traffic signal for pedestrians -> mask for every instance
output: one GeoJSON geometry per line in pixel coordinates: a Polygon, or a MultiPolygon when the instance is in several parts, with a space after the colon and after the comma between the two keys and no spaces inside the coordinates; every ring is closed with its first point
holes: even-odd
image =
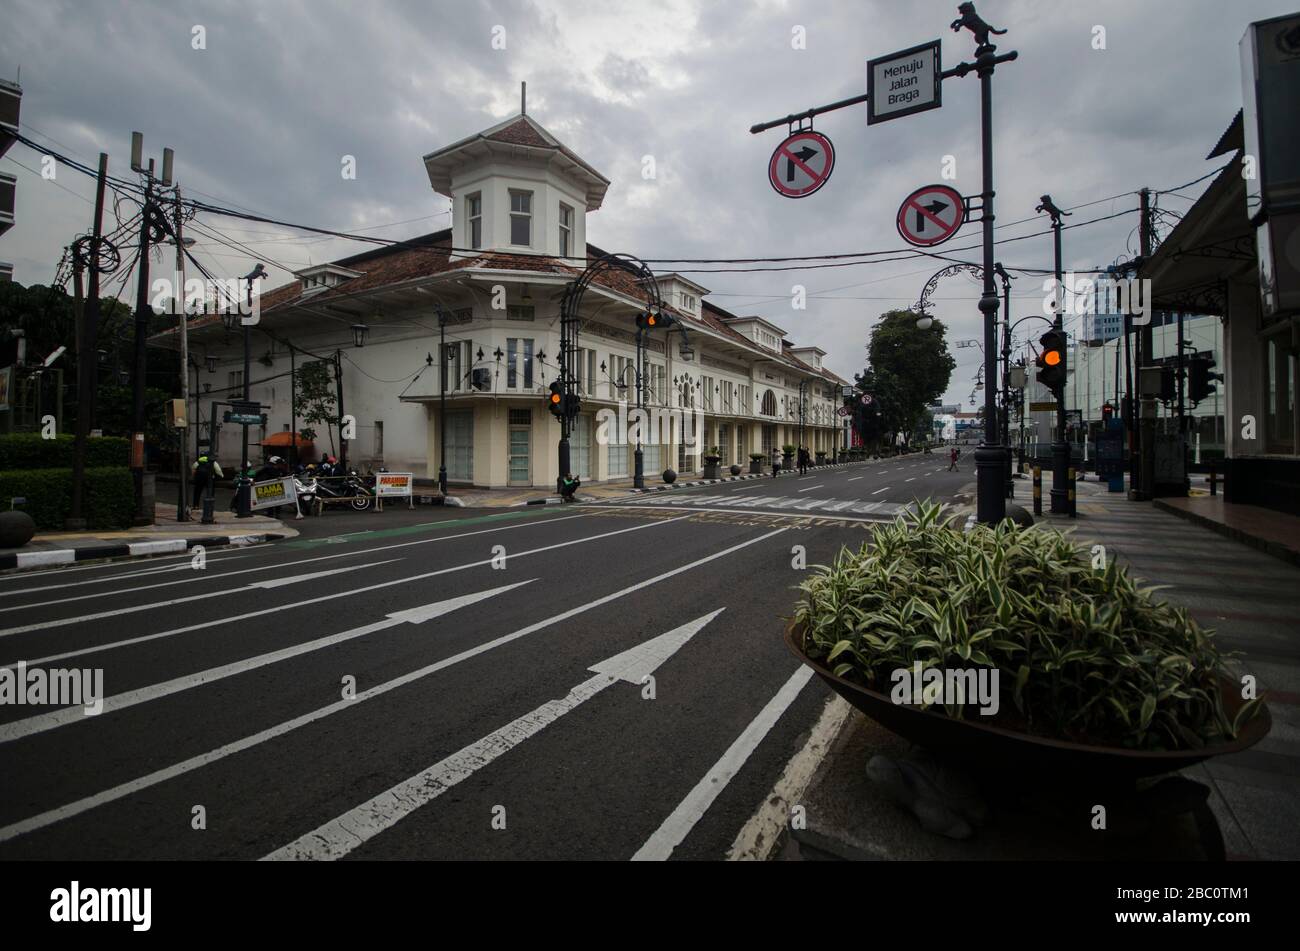
{"type": "Polygon", "coordinates": [[[1210,372],[1216,363],[1212,356],[1192,356],[1188,362],[1188,395],[1191,402],[1197,404],[1216,391],[1215,382],[1223,380],[1223,375],[1210,372]]]}
{"type": "Polygon", "coordinates": [[[571,393],[566,395],[563,403],[564,409],[564,415],[570,419],[575,419],[579,414],[581,410],[581,396],[577,393],[571,393]]]}
{"type": "Polygon", "coordinates": [[[1038,369],[1036,380],[1057,394],[1063,390],[1066,380],[1066,337],[1062,331],[1050,330],[1040,337],[1041,352],[1036,361],[1038,369]]]}
{"type": "Polygon", "coordinates": [[[562,419],[564,415],[564,395],[562,391],[562,386],[559,380],[555,380],[549,385],[548,402],[548,407],[553,416],[558,419],[562,419]]]}
{"type": "Polygon", "coordinates": [[[1102,405],[1101,412],[1103,422],[1109,422],[1114,413],[1114,407],[1108,402],[1102,405]]]}

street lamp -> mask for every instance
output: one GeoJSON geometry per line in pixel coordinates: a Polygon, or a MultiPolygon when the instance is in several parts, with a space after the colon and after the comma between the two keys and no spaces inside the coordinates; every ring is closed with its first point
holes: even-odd
{"type": "Polygon", "coordinates": [[[353,335],[354,343],[357,348],[362,348],[369,330],[369,326],[359,323],[351,325],[351,330],[353,335]]]}

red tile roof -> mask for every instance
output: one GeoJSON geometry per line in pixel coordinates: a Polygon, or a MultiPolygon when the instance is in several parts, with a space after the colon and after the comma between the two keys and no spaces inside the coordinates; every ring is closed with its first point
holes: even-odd
{"type": "MultiPolygon", "coordinates": [[[[402,243],[369,250],[331,263],[361,272],[360,276],[342,281],[336,286],[304,296],[301,281],[296,279],[262,294],[260,299],[262,315],[289,310],[300,304],[316,304],[449,271],[476,268],[530,271],[577,276],[579,269],[571,264],[547,256],[494,251],[451,260],[451,229],[446,229],[402,243]]],[[[701,325],[725,338],[758,354],[777,357],[725,323],[738,316],[704,300],[698,318],[666,304],[665,308],[689,325],[701,325]]],[[[609,269],[598,274],[593,282],[637,300],[648,301],[648,293],[634,275],[621,269],[609,269]]],[[[818,370],[784,351],[779,357],[791,367],[838,382],[845,382],[829,371],[818,370]]],[[[221,321],[220,315],[213,315],[189,322],[190,330],[221,321]]],[[[595,260],[606,252],[588,244],[588,257],[595,260]]],[[[170,329],[154,336],[165,340],[177,330],[170,329]]]]}

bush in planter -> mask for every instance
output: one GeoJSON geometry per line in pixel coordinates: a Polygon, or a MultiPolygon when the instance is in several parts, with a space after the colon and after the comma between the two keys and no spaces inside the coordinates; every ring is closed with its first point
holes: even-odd
{"type": "MultiPolygon", "coordinates": [[[[1181,609],[1154,602],[1114,560],[1102,571],[1092,569],[1088,554],[1055,531],[1017,529],[1011,522],[960,532],[938,504],[920,503],[919,510],[873,530],[873,542],[856,553],[843,549],[833,565],[819,568],[803,585],[795,620],[804,625],[807,656],[846,678],[888,695],[893,671],[899,668],[996,668],[1014,703],[1004,703],[993,723],[1031,734],[1087,744],[1147,750],[1199,748],[1231,738],[1259,708],[1258,700],[1245,704],[1230,723],[1220,700],[1219,677],[1227,674],[1211,633],[1202,629],[1181,609]]],[[[962,705],[945,705],[946,715],[962,718],[962,705]]]]}
{"type": "Polygon", "coordinates": [[[750,465],[749,473],[754,474],[760,474],[762,471],[763,463],[766,457],[761,453],[749,453],[750,465]]]}
{"type": "MultiPolygon", "coordinates": [[[[0,471],[0,498],[7,507],[9,498],[22,497],[28,501],[17,507],[31,516],[39,529],[61,530],[71,508],[72,478],[71,469],[25,469],[0,471]]],[[[89,529],[117,529],[131,527],[135,512],[134,485],[130,469],[123,467],[101,467],[85,469],[83,510],[89,529]]]]}

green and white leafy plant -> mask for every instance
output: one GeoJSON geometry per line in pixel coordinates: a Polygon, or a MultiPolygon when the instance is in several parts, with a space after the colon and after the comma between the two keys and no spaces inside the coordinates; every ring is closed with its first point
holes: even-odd
{"type": "MultiPolygon", "coordinates": [[[[1093,568],[1088,554],[1055,530],[1019,529],[1011,522],[959,531],[938,503],[920,502],[915,510],[873,530],[871,542],[855,552],[843,548],[833,564],[812,569],[793,618],[803,629],[805,655],[841,677],[881,693],[889,693],[890,673],[899,668],[995,668],[1013,700],[993,722],[1031,734],[1094,745],[1150,750],[1193,749],[1228,741],[1259,708],[1258,699],[1243,704],[1230,719],[1221,699],[1220,682],[1228,674],[1211,632],[1202,628],[1182,609],[1157,601],[1113,560],[1102,570],[1093,568]]],[[[963,706],[952,704],[939,708],[956,719],[963,717],[963,706]]]]}

